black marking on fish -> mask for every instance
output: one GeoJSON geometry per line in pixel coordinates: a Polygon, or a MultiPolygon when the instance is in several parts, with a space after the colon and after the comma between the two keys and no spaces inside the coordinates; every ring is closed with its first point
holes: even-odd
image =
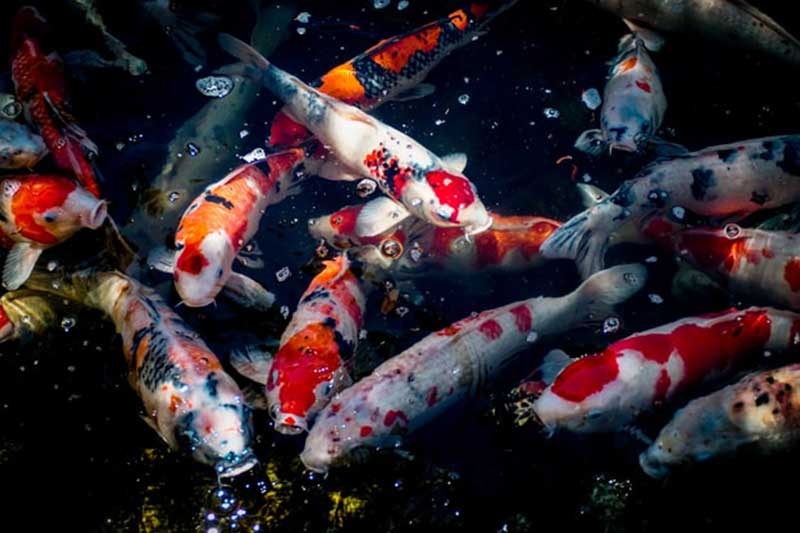
{"type": "Polygon", "coordinates": [[[755,400],[755,404],[757,407],[765,404],[769,403],[770,398],[768,393],[762,393],[762,394],[758,396],[755,400]]]}
{"type": "Polygon", "coordinates": [[[757,192],[759,191],[753,191],[751,197],[751,202],[752,202],[758,205],[763,205],[767,202],[769,197],[767,192],[762,193],[757,192]]]}
{"type": "Polygon", "coordinates": [[[738,157],[738,149],[722,149],[718,151],[718,156],[722,162],[727,163],[733,163],[738,157]]]}
{"type": "Polygon", "coordinates": [[[628,128],[627,126],[619,126],[621,127],[609,128],[608,131],[611,135],[609,136],[611,141],[621,141],[624,134],[627,132],[628,128]]]}
{"type": "Polygon", "coordinates": [[[661,208],[665,207],[667,199],[669,198],[669,194],[665,191],[661,189],[654,189],[649,192],[647,197],[649,204],[656,208],[661,208]]]}
{"type": "Polygon", "coordinates": [[[330,298],[330,292],[326,288],[322,287],[318,287],[306,296],[300,301],[300,304],[305,304],[310,303],[317,300],[330,298]]]}
{"type": "Polygon", "coordinates": [[[334,330],[334,339],[337,345],[340,358],[342,361],[349,360],[354,353],[355,349],[354,343],[347,342],[340,333],[339,331],[334,330]]]}
{"type": "Polygon", "coordinates": [[[783,159],[777,163],[777,166],[791,175],[800,176],[800,141],[793,138],[784,141],[784,150],[783,159]]]}
{"type": "Polygon", "coordinates": [[[761,144],[764,149],[765,150],[750,157],[753,159],[760,159],[766,161],[770,161],[775,159],[775,141],[765,141],[761,144]]]}
{"type": "Polygon", "coordinates": [[[226,208],[226,209],[231,210],[235,207],[232,202],[220,196],[212,194],[207,194],[204,199],[209,202],[219,204],[226,208]]]}
{"type": "Polygon", "coordinates": [[[624,182],[618,189],[609,199],[611,202],[624,208],[629,207],[634,204],[636,200],[636,196],[633,190],[634,180],[629,180],[624,182]]]}
{"type": "Polygon", "coordinates": [[[205,389],[211,398],[216,399],[218,396],[218,390],[217,390],[219,382],[215,372],[210,372],[207,377],[205,385],[205,389]]]}
{"type": "Polygon", "coordinates": [[[191,451],[201,444],[201,440],[194,426],[196,415],[195,411],[190,411],[181,416],[175,425],[174,434],[178,448],[185,451],[191,451]]]}
{"type": "Polygon", "coordinates": [[[691,186],[691,190],[693,197],[697,200],[701,201],[705,199],[708,190],[716,185],[716,182],[713,170],[699,167],[691,171],[693,178],[691,186]]]}

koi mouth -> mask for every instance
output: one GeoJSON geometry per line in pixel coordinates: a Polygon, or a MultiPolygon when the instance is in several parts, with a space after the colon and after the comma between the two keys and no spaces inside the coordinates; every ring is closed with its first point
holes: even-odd
{"type": "Polygon", "coordinates": [[[613,151],[617,150],[630,153],[634,153],[637,152],[638,148],[635,144],[632,145],[624,143],[612,142],[608,144],[609,151],[609,155],[613,155],[613,151]]]}
{"type": "Polygon", "coordinates": [[[298,435],[308,430],[305,418],[288,413],[278,412],[275,416],[275,428],[278,432],[289,435],[298,435]]]}
{"type": "Polygon", "coordinates": [[[90,229],[98,229],[105,221],[107,214],[107,203],[104,201],[99,201],[86,216],[83,216],[83,222],[86,227],[90,229]]]}

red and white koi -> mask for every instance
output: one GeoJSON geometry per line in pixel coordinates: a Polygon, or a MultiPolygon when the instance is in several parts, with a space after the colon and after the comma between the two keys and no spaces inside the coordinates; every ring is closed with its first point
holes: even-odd
{"type": "Polygon", "coordinates": [[[601,319],[611,311],[611,307],[627,299],[642,287],[646,279],[646,270],[640,265],[622,265],[594,275],[572,293],[558,298],[539,297],[520,301],[467,318],[428,336],[411,347],[377,367],[371,374],[334,397],[320,415],[308,435],[301,458],[308,469],[325,471],[358,447],[394,446],[400,443],[400,438],[435,419],[453,405],[478,394],[514,360],[514,356],[539,339],[548,338],[578,326],[587,321],[601,319]]]}
{"type": "Polygon", "coordinates": [[[37,273],[31,280],[32,288],[69,298],[106,313],[115,325],[122,338],[123,351],[129,368],[129,382],[142,401],[146,415],[144,419],[165,441],[170,447],[191,454],[196,461],[213,466],[220,477],[235,476],[253,467],[257,462],[251,447],[252,433],[249,409],[237,384],[223,369],[217,357],[194,331],[153,291],[119,272],[80,271],[65,278],[55,286],[51,275],[37,273]]]}
{"type": "Polygon", "coordinates": [[[734,293],[750,297],[774,305],[800,310],[800,240],[795,233],[742,228],[735,224],[729,224],[722,228],[689,228],[665,235],[653,236],[662,244],[695,266],[723,280],[726,286],[734,293]]]}
{"type": "Polygon", "coordinates": [[[719,377],[747,359],[771,350],[786,350],[800,345],[800,337],[796,325],[800,323],[800,315],[770,308],[753,307],[745,310],[733,309],[717,313],[687,318],[627,337],[608,346],[604,351],[575,360],[558,351],[549,357],[563,359],[564,367],[533,405],[533,413],[549,431],[563,429],[584,433],[619,430],[632,422],[641,414],[671,399],[677,394],[712,377],[719,377]]]}
{"type": "Polygon", "coordinates": [[[292,116],[311,132],[320,143],[329,149],[336,162],[347,176],[367,176],[373,178],[387,195],[399,202],[414,215],[438,226],[459,226],[474,234],[489,228],[491,220],[472,183],[461,172],[464,168],[438,157],[409,136],[381,122],[355,107],[335,99],[309,86],[271,64],[250,46],[224,33],[220,38],[221,47],[244,62],[222,70],[228,73],[247,76],[263,84],[285,103],[292,116]]]}
{"type": "Polygon", "coordinates": [[[175,237],[176,252],[171,253],[158,250],[150,255],[150,263],[155,268],[173,273],[176,289],[185,304],[191,307],[201,307],[212,303],[223,287],[231,289],[225,293],[239,301],[247,299],[262,303],[259,307],[269,307],[275,298],[254,281],[232,271],[233,261],[239,257],[244,264],[251,264],[241,254],[244,247],[255,235],[267,207],[298,191],[297,186],[303,177],[298,171],[306,156],[303,148],[293,148],[282,152],[271,154],[263,161],[238,167],[221,180],[207,187],[188,207],[179,223],[175,237]]]}
{"type": "Polygon", "coordinates": [[[601,116],[601,129],[586,130],[576,142],[574,147],[597,156],[607,148],[611,153],[615,149],[631,152],[638,152],[644,143],[651,139],[661,125],[667,106],[667,102],[657,69],[646,49],[645,44],[636,34],[630,34],[622,38],[619,45],[619,54],[611,63],[610,78],[605,88],[601,116]]]}
{"type": "MultiPolygon", "coordinates": [[[[655,478],[663,478],[675,470],[718,458],[732,455],[744,447],[766,453],[773,453],[796,446],[800,438],[800,364],[794,364],[777,369],[750,374],[740,381],[708,395],[693,400],[675,414],[672,420],[662,429],[654,443],[640,455],[639,462],[645,473],[655,478]]],[[[794,327],[800,331],[800,323],[794,327]]]]}
{"type": "MultiPolygon", "coordinates": [[[[605,254],[612,238],[622,241],[623,230],[631,229],[634,234],[641,235],[645,227],[665,216],[679,225],[688,222],[690,217],[712,219],[741,218],[758,210],[778,207],[800,200],[800,135],[785,135],[710,147],[699,151],[658,160],[642,169],[634,178],[625,182],[610,196],[572,218],[554,232],[542,246],[541,251],[547,258],[568,258],[574,260],[584,277],[602,268],[605,254]]],[[[649,227],[650,234],[658,229],[649,227]]]]}
{"type": "Polygon", "coordinates": [[[42,252],[46,249],[64,241],[83,228],[98,229],[107,217],[107,202],[98,199],[70,179],[54,175],[26,175],[22,176],[10,176],[0,181],[0,234],[4,234],[2,241],[11,246],[3,270],[3,286],[10,291],[21,286],[28,278],[42,252]]]}
{"type": "Polygon", "coordinates": [[[292,318],[281,338],[279,348],[272,361],[265,357],[256,360],[245,352],[234,352],[231,361],[235,368],[249,377],[265,385],[270,414],[275,422],[275,429],[281,433],[298,434],[306,430],[333,395],[351,383],[347,365],[356,348],[363,321],[366,293],[353,273],[345,256],[341,255],[334,260],[325,262],[325,268],[312,281],[304,293],[292,318]]]}
{"type": "Polygon", "coordinates": [[[56,53],[45,54],[39,43],[39,37],[47,28],[47,22],[37,10],[29,5],[18,10],[14,19],[11,39],[12,61],[12,74],[17,96],[23,104],[27,116],[38,127],[43,139],[59,168],[74,175],[85,189],[99,198],[100,194],[94,171],[85,152],[97,154],[97,147],[78,125],[68,106],[62,61],[56,53]]]}

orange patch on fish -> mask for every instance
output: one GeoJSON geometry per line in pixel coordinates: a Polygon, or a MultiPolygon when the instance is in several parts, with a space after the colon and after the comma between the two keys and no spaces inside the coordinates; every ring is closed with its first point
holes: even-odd
{"type": "Polygon", "coordinates": [[[435,49],[438,44],[442,29],[438,26],[434,26],[409,38],[396,41],[385,46],[383,50],[372,58],[376,63],[389,70],[395,73],[400,73],[406,66],[411,57],[416,53],[420,51],[425,52],[429,52],[435,49]]]}
{"type": "Polygon", "coordinates": [[[630,57],[618,64],[617,71],[619,73],[624,73],[629,71],[636,67],[638,61],[636,57],[630,57]]]}
{"type": "Polygon", "coordinates": [[[324,75],[320,78],[321,83],[318,88],[321,92],[352,105],[356,105],[362,103],[365,99],[365,89],[358,80],[353,65],[351,62],[336,67],[324,75]]]}

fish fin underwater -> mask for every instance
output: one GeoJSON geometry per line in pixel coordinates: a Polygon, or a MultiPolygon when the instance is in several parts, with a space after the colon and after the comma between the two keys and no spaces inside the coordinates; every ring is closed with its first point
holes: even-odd
{"type": "Polygon", "coordinates": [[[371,237],[383,234],[392,229],[399,224],[410,217],[411,213],[401,204],[384,195],[366,203],[359,213],[356,219],[355,231],[358,236],[371,237]]]}
{"type": "Polygon", "coordinates": [[[406,102],[418,100],[434,94],[437,88],[433,84],[427,83],[422,83],[392,98],[393,101],[400,102],[406,102]]]}
{"type": "Polygon", "coordinates": [[[603,269],[605,262],[605,255],[609,247],[612,231],[610,223],[617,206],[606,200],[593,206],[572,218],[559,228],[542,244],[540,251],[545,257],[553,259],[570,259],[575,262],[579,272],[584,279],[594,273],[603,269]]]}
{"type": "Polygon", "coordinates": [[[606,192],[598,187],[587,183],[578,183],[576,186],[582,201],[583,206],[587,209],[602,202],[607,199],[610,195],[606,192]]]}
{"type": "Polygon", "coordinates": [[[8,290],[15,290],[21,287],[29,278],[43,250],[28,243],[18,242],[8,252],[3,269],[2,284],[8,290]]]}
{"type": "Polygon", "coordinates": [[[445,166],[451,171],[458,173],[462,173],[465,169],[468,163],[468,156],[462,152],[456,152],[443,156],[441,159],[445,166]]]}
{"type": "Polygon", "coordinates": [[[574,147],[579,150],[593,156],[599,156],[607,151],[607,142],[601,129],[590,129],[583,132],[574,143],[574,147]]]}
{"type": "Polygon", "coordinates": [[[272,308],[276,299],[275,295],[262,286],[262,285],[253,279],[240,273],[232,272],[225,284],[221,292],[222,296],[240,306],[249,309],[257,311],[264,312],[272,308]]]}
{"type": "MultiPolygon", "coordinates": [[[[264,386],[267,382],[273,359],[273,355],[263,343],[259,343],[235,349],[229,353],[229,361],[232,367],[241,375],[258,384],[264,386]]],[[[277,348],[277,344],[273,347],[277,348]]]]}
{"type": "MultiPolygon", "coordinates": [[[[625,24],[635,36],[636,38],[640,39],[647,49],[654,52],[660,51],[664,46],[666,41],[664,37],[654,30],[638,22],[625,18],[622,20],[625,24]]],[[[623,46],[627,46],[625,39],[629,36],[625,36],[620,43],[620,50],[622,50],[623,46]]]]}
{"type": "Polygon", "coordinates": [[[567,366],[572,363],[574,359],[561,349],[555,349],[546,354],[541,365],[539,366],[538,371],[541,375],[541,380],[548,385],[553,383],[553,382],[560,372],[567,366]]]}

